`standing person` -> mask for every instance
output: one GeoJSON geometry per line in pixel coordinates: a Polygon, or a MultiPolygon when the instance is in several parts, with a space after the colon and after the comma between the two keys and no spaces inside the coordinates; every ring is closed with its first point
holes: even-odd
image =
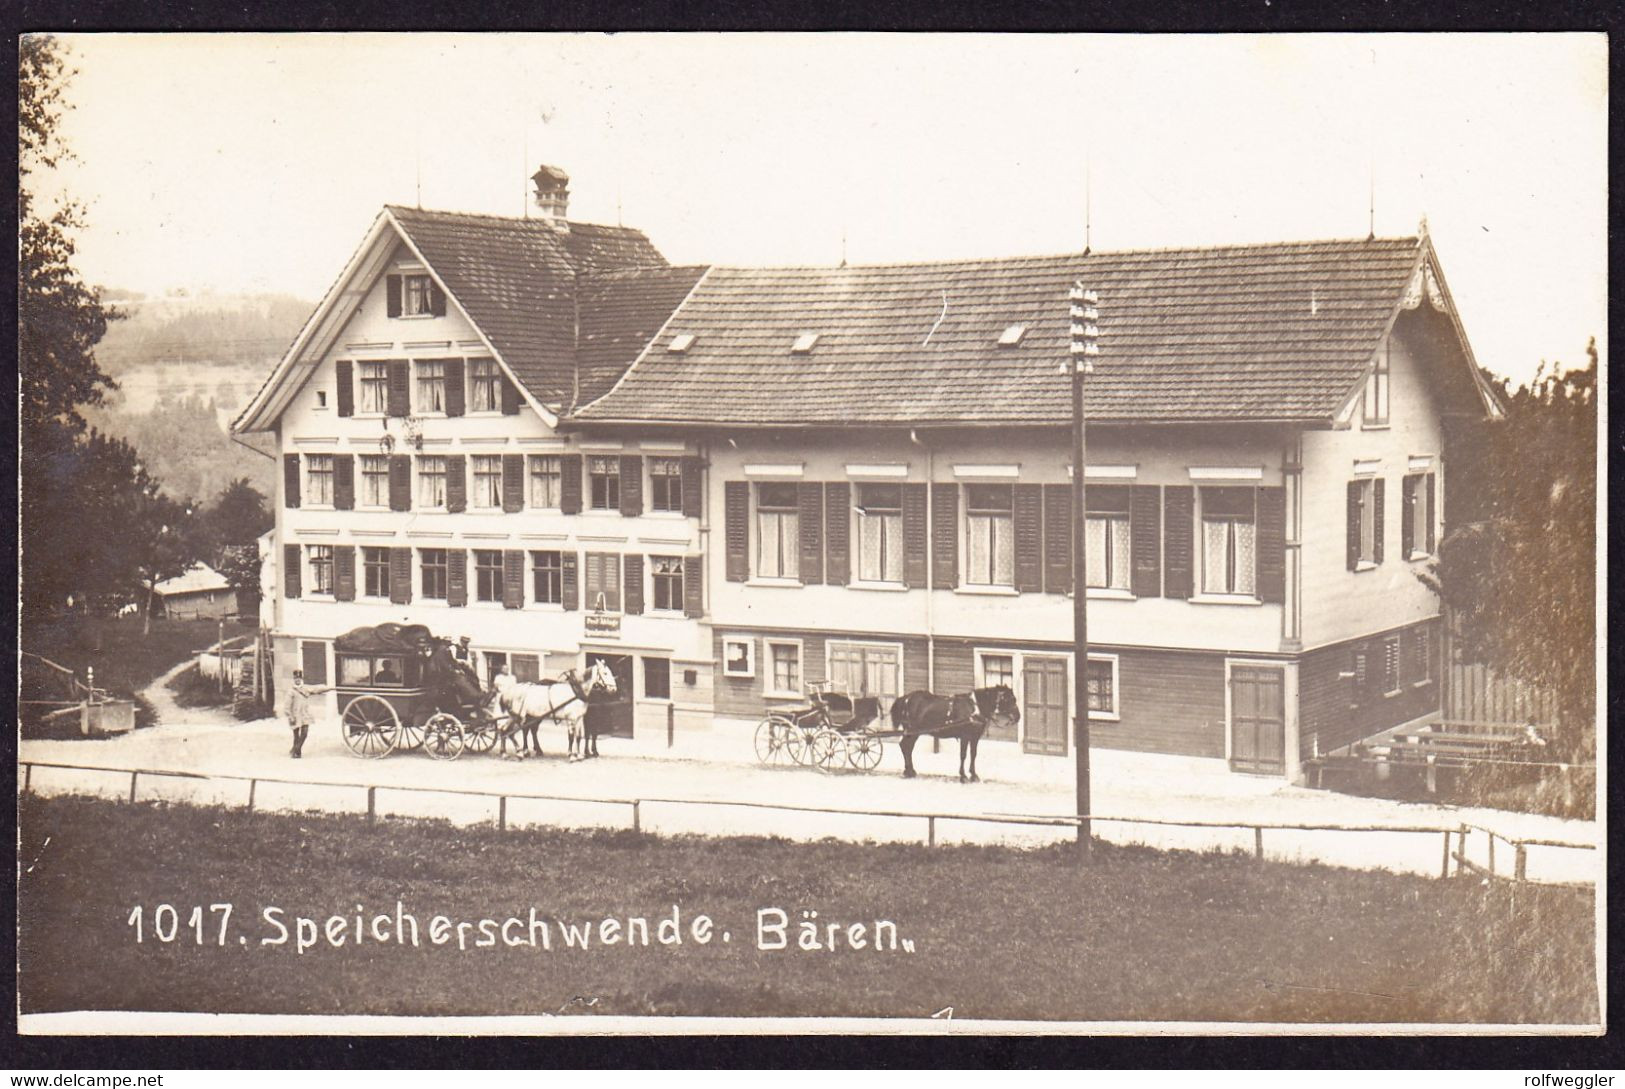
{"type": "Polygon", "coordinates": [[[301,758],[303,746],[313,719],[310,697],[331,690],[331,686],[312,686],[304,684],[303,671],[296,669],[293,673],[286,709],[289,726],[292,732],[292,745],[289,756],[296,759],[301,758]]]}

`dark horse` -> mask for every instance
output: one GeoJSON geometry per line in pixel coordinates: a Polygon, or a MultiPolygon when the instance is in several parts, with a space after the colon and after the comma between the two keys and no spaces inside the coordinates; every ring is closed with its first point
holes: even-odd
{"type": "Polygon", "coordinates": [[[903,734],[899,744],[905,765],[904,778],[916,777],[911,754],[915,744],[921,735],[958,738],[960,742],[960,782],[980,781],[976,771],[976,756],[979,742],[989,725],[1012,726],[1020,721],[1020,711],[1014,693],[1007,685],[975,689],[972,693],[943,697],[924,690],[917,690],[906,694],[894,702],[891,709],[892,726],[903,734]],[[969,776],[966,772],[967,753],[969,757],[969,776]]]}

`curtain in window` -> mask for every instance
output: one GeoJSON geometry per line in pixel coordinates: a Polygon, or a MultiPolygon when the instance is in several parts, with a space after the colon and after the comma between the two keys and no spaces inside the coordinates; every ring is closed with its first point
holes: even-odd
{"type": "Polygon", "coordinates": [[[759,575],[769,577],[799,578],[799,513],[764,510],[759,512],[759,575]]]}

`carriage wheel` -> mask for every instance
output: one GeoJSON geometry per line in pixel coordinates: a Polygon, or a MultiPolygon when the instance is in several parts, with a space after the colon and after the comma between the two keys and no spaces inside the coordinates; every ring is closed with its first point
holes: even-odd
{"type": "Polygon", "coordinates": [[[798,724],[791,722],[787,722],[787,730],[784,743],[786,752],[792,762],[796,765],[805,765],[809,763],[808,755],[811,745],[812,734],[805,730],[798,724]]]}
{"type": "Polygon", "coordinates": [[[422,744],[429,757],[440,760],[454,760],[463,752],[465,745],[464,729],[460,721],[453,715],[442,712],[431,716],[424,725],[422,744]]]}
{"type": "Polygon", "coordinates": [[[499,737],[498,720],[486,716],[482,716],[469,722],[464,728],[464,744],[468,752],[479,754],[490,752],[495,746],[499,737]]]}
{"type": "Polygon", "coordinates": [[[426,722],[416,723],[405,719],[401,723],[401,735],[397,745],[398,751],[409,751],[418,749],[425,743],[426,722]]]}
{"type": "Polygon", "coordinates": [[[392,706],[384,699],[371,695],[359,695],[346,705],[341,717],[343,739],[354,754],[367,758],[383,758],[395,749],[402,735],[400,720],[392,706]]]}
{"type": "Polygon", "coordinates": [[[846,738],[846,756],[850,765],[858,770],[867,771],[872,770],[881,763],[884,747],[883,741],[879,736],[866,732],[861,732],[846,738]]]}
{"type": "Polygon", "coordinates": [[[805,757],[805,763],[825,771],[832,770],[844,754],[846,742],[844,736],[829,727],[823,727],[816,731],[807,742],[805,757]]]}
{"type": "Polygon", "coordinates": [[[760,762],[769,765],[783,765],[795,760],[789,745],[796,732],[791,723],[777,715],[770,715],[759,724],[755,736],[755,750],[760,762]]]}

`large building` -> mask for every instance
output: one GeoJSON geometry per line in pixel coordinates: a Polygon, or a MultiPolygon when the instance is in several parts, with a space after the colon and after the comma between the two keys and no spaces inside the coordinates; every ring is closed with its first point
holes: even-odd
{"type": "Polygon", "coordinates": [[[526,676],[604,656],[629,685],[622,732],[689,731],[756,717],[822,679],[887,700],[907,690],[1010,683],[1024,705],[1020,727],[992,743],[1041,757],[1069,753],[1072,562],[1066,291],[1078,279],[1100,292],[1102,354],[1089,381],[1088,578],[1092,651],[1088,706],[1094,744],[1225,760],[1233,769],[1296,776],[1303,760],[1439,710],[1439,601],[1417,577],[1442,534],[1444,420],[1494,413],[1426,236],[863,267],[770,269],[671,268],[639,232],[567,222],[555,174],[538,173],[540,218],[521,220],[388,208],[237,428],[276,431],[286,465],[277,530],[284,576],[275,624],[280,672],[297,660],[327,676],[332,637],[359,624],[408,619],[459,636],[526,676]]]}

